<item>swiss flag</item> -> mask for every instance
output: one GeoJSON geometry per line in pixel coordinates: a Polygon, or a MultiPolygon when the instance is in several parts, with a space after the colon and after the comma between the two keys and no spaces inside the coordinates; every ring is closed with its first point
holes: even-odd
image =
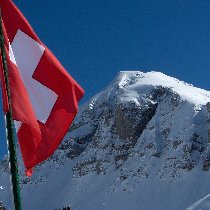
{"type": "MultiPolygon", "coordinates": [[[[3,23],[3,30],[5,41],[5,47],[7,56],[7,60],[13,117],[15,124],[22,156],[28,175],[32,168],[46,159],[55,151],[66,133],[78,110],[78,102],[84,94],[83,90],[71,76],[66,72],[64,68],[50,51],[39,39],[25,18],[11,0],[0,0],[0,4],[3,23]]],[[[5,114],[8,110],[8,105],[5,88],[3,70],[1,64],[1,77],[3,94],[4,110],[5,114]]]]}

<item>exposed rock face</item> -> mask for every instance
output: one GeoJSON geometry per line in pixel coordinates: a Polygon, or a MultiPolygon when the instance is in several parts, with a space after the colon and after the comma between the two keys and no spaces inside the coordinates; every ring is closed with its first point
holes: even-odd
{"type": "Polygon", "coordinates": [[[3,205],[1,201],[0,202],[0,210],[6,210],[6,209],[3,205]]]}
{"type": "MultiPolygon", "coordinates": [[[[209,173],[210,165],[210,154],[207,133],[207,112],[205,104],[210,98],[210,93],[161,74],[162,73],[153,72],[145,74],[141,72],[122,72],[112,84],[106,89],[94,97],[80,109],[79,113],[69,131],[65,139],[51,158],[35,169],[34,176],[30,179],[23,176],[21,180],[23,193],[32,192],[37,183],[41,189],[60,171],[62,167],[65,167],[64,173],[68,170],[69,178],[67,185],[72,186],[80,186],[84,178],[94,174],[100,177],[105,176],[109,177],[113,173],[115,178],[109,181],[108,186],[104,192],[115,192],[116,189],[126,192],[131,192],[144,180],[152,180],[157,178],[162,182],[173,183],[190,173],[195,168],[204,173],[209,173]]],[[[0,186],[3,185],[2,194],[0,188],[0,200],[9,196],[4,190],[6,179],[3,179],[8,173],[7,161],[3,160],[0,164],[0,186]]],[[[167,207],[165,203],[164,209],[174,209],[167,207]]],[[[97,206],[95,209],[104,209],[97,206]]],[[[29,201],[24,201],[27,206],[29,201]]],[[[62,206],[69,202],[64,202],[62,206]]],[[[19,170],[23,171],[22,166],[19,170]]],[[[185,207],[183,203],[182,209],[185,207]]],[[[162,209],[157,206],[157,209],[162,209]]],[[[70,192],[69,195],[73,196],[70,192]]]]}
{"type": "MultiPolygon", "coordinates": [[[[157,171],[160,176],[170,175],[172,178],[180,173],[180,170],[192,170],[201,159],[203,162],[203,170],[208,170],[209,166],[208,157],[205,155],[208,150],[206,120],[206,109],[204,105],[198,110],[195,104],[190,103],[182,98],[178,93],[169,88],[160,85],[147,88],[147,90],[138,97],[130,97],[129,100],[121,100],[127,93],[125,86],[120,86],[115,87],[116,92],[114,97],[110,94],[107,102],[107,95],[104,102],[100,97],[98,99],[94,98],[89,104],[92,110],[88,112],[85,108],[84,114],[79,115],[86,116],[85,120],[80,121],[76,121],[77,127],[80,123],[83,126],[92,127],[91,131],[77,141],[81,143],[79,148],[85,148],[88,144],[89,150],[96,149],[100,154],[104,154],[103,158],[101,155],[94,156],[87,160],[86,157],[78,162],[74,169],[80,171],[79,175],[84,175],[88,173],[92,170],[98,173],[102,172],[105,173],[107,164],[112,162],[113,158],[116,168],[119,169],[128,158],[138,154],[149,165],[151,157],[164,159],[163,162],[164,166],[157,171]],[[81,172],[85,167],[85,171],[81,172]],[[98,167],[102,168],[99,171],[98,167]]],[[[142,171],[145,165],[142,165],[138,170],[142,171]]],[[[144,175],[149,173],[144,171],[144,175]]],[[[129,84],[133,82],[128,80],[129,84]]],[[[152,162],[156,162],[155,158],[152,162]]]]}

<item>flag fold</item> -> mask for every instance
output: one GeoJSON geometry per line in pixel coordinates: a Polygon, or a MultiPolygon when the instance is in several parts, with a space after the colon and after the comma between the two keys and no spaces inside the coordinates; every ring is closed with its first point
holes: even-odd
{"type": "MultiPolygon", "coordinates": [[[[24,164],[29,176],[31,173],[31,169],[36,165],[48,158],[56,149],[66,133],[78,110],[78,102],[84,94],[84,90],[79,85],[66,71],[60,63],[47,47],[41,42],[23,15],[14,4],[11,0],[0,0],[0,4],[3,23],[3,32],[5,40],[5,46],[7,58],[8,72],[11,96],[11,102],[14,121],[24,164]]],[[[0,75],[2,87],[3,103],[4,112],[8,112],[8,105],[4,77],[3,67],[0,65],[1,71],[0,75]]]]}

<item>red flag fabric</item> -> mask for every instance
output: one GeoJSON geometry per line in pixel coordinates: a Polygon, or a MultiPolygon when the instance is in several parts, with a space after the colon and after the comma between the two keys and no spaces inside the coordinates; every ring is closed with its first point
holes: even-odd
{"type": "MultiPolygon", "coordinates": [[[[78,102],[84,94],[83,90],[73,78],[66,72],[64,68],[50,51],[39,39],[25,18],[11,0],[0,0],[0,5],[2,13],[3,25],[3,31],[5,39],[5,46],[7,57],[9,79],[13,116],[23,160],[29,176],[32,168],[46,159],[55,151],[66,133],[78,110],[78,102]]],[[[8,105],[5,88],[2,66],[1,64],[1,75],[4,109],[5,114],[8,110],[8,105]]]]}

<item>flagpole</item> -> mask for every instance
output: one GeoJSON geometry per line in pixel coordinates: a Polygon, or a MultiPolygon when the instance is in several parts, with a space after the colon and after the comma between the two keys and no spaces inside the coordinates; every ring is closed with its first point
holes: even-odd
{"type": "Polygon", "coordinates": [[[9,110],[6,114],[6,128],[7,134],[8,148],[11,176],[12,184],[13,196],[15,208],[15,210],[22,210],[20,192],[19,179],[18,168],[16,150],[15,138],[14,133],[13,122],[12,113],[11,98],[9,82],[8,75],[8,67],[6,58],[5,43],[4,35],[3,33],[2,22],[1,9],[0,12],[0,43],[2,62],[3,64],[4,76],[6,87],[7,97],[9,106],[9,110]]]}

